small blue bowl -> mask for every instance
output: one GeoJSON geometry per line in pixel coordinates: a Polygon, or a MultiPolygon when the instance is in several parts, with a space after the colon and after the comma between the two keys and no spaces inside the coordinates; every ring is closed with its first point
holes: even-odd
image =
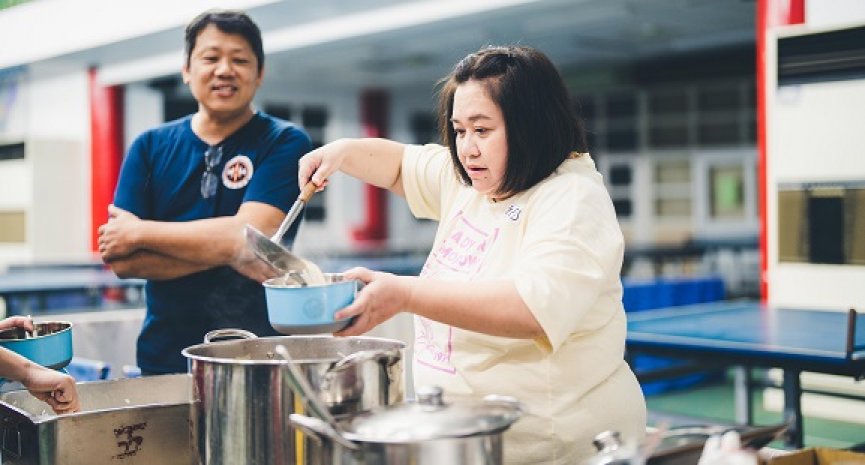
{"type": "Polygon", "coordinates": [[[4,347],[40,365],[54,369],[60,369],[69,364],[73,357],[71,323],[60,321],[33,323],[37,336],[29,336],[24,328],[17,327],[0,331],[0,347],[4,347]]]}
{"type": "Polygon", "coordinates": [[[347,327],[352,319],[335,320],[333,314],[353,303],[359,287],[359,282],[355,280],[346,280],[341,273],[324,273],[326,284],[310,286],[301,286],[283,277],[270,279],[264,282],[268,315],[271,326],[277,331],[285,335],[332,333],[347,327]]]}

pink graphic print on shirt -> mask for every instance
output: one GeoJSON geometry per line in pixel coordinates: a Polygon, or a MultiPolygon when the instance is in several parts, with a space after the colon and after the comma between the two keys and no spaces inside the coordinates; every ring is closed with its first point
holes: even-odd
{"type": "MultiPolygon", "coordinates": [[[[467,281],[479,271],[484,257],[498,236],[498,228],[488,231],[484,231],[472,224],[460,211],[453,218],[451,230],[446,238],[432,250],[420,274],[424,278],[446,281],[467,281]]],[[[423,317],[415,317],[415,360],[419,363],[440,371],[453,374],[457,371],[451,362],[453,344],[453,328],[449,325],[436,322],[423,317]]]]}

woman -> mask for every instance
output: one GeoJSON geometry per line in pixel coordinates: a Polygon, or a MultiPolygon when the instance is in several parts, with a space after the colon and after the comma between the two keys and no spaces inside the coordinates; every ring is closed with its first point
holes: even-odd
{"type": "Polygon", "coordinates": [[[623,240],[609,196],[586,149],[583,130],[561,77],[545,55],[528,47],[489,47],[463,58],[444,81],[439,97],[440,129],[447,146],[409,146],[383,139],[339,140],[307,154],[300,161],[299,184],[311,181],[324,188],[328,177],[337,170],[405,197],[414,215],[440,221],[433,248],[419,277],[403,277],[356,267],[345,274],[367,283],[354,303],[337,314],[338,318],[356,317],[354,323],[336,335],[361,335],[403,310],[415,314],[414,385],[440,385],[450,400],[463,395],[478,398],[490,394],[512,395],[524,403],[528,413],[505,434],[505,461],[512,464],[575,464],[592,454],[592,438],[602,430],[619,430],[625,438],[640,439],[645,431],[645,403],[635,377],[623,359],[626,328],[619,275],[623,253],[623,240]]]}
{"type": "MultiPolygon", "coordinates": [[[[16,353],[4,348],[0,348],[0,377],[20,382],[33,396],[48,404],[57,414],[72,413],[80,410],[79,400],[74,379],[70,376],[38,365],[16,353]]],[[[0,320],[0,330],[18,327],[33,331],[33,324],[31,319],[23,316],[16,316],[0,320]]]]}

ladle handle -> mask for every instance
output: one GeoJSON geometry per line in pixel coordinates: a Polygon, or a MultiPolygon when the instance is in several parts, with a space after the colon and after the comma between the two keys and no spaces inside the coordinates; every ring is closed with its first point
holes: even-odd
{"type": "Polygon", "coordinates": [[[317,188],[317,186],[312,182],[308,182],[302,189],[297,199],[290,209],[286,216],[283,220],[275,234],[271,238],[272,242],[280,243],[283,236],[299,215],[304,206],[312,196],[317,188]]]}
{"type": "Polygon", "coordinates": [[[346,438],[332,427],[321,420],[294,413],[291,413],[288,418],[291,425],[302,430],[304,433],[316,436],[320,438],[328,438],[342,446],[352,450],[358,450],[358,445],[346,438]]]}
{"type": "Polygon", "coordinates": [[[291,357],[287,349],[283,345],[279,344],[274,347],[274,351],[285,360],[284,366],[287,371],[291,387],[295,394],[299,396],[312,414],[332,427],[335,427],[336,421],[327,408],[320,401],[317,395],[291,357]]]}
{"type": "Polygon", "coordinates": [[[298,200],[303,201],[301,202],[307,203],[312,196],[315,192],[318,186],[314,182],[310,181],[302,188],[298,197],[298,200]]]}

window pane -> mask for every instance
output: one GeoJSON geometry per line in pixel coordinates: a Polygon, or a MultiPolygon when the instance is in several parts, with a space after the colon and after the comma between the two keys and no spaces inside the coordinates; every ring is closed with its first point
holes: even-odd
{"type": "Polygon", "coordinates": [[[617,216],[621,218],[626,218],[632,216],[632,201],[629,199],[614,199],[613,203],[617,216]]]}
{"type": "Polygon", "coordinates": [[[652,93],[649,97],[649,116],[674,115],[680,115],[688,113],[688,103],[687,94],[683,91],[663,91],[652,93]]]}
{"type": "Polygon", "coordinates": [[[610,167],[609,177],[611,186],[629,186],[632,182],[632,170],[630,165],[614,165],[610,167]]]}
{"type": "Polygon", "coordinates": [[[659,184],[678,183],[690,183],[690,165],[689,160],[661,160],[656,163],[655,168],[655,183],[659,184]]]}
{"type": "Polygon", "coordinates": [[[0,211],[0,243],[22,243],[26,242],[26,213],[23,211],[0,211]]]}
{"type": "Polygon", "coordinates": [[[649,129],[649,146],[656,148],[678,148],[688,146],[688,132],[687,127],[684,123],[676,126],[654,126],[649,129]]]}
{"type": "Polygon", "coordinates": [[[671,198],[667,199],[656,199],[655,203],[657,215],[663,217],[689,217],[691,213],[691,203],[689,199],[684,199],[671,198]]]}
{"type": "Polygon", "coordinates": [[[611,119],[623,117],[634,118],[637,112],[636,109],[637,105],[636,100],[636,95],[632,93],[618,93],[616,94],[608,94],[605,101],[606,117],[611,119]]]}
{"type": "Polygon", "coordinates": [[[727,122],[711,122],[701,123],[698,128],[698,144],[703,145],[734,145],[739,143],[739,123],[735,121],[727,122]]]}
{"type": "Polygon", "coordinates": [[[710,168],[710,216],[715,219],[739,219],[744,218],[745,212],[744,189],[744,169],[740,166],[718,166],[710,168]]]}
{"type": "Polygon", "coordinates": [[[697,95],[698,110],[702,112],[727,111],[739,109],[740,95],[738,87],[734,86],[728,86],[726,87],[704,87],[699,89],[697,95]]]}
{"type": "Polygon", "coordinates": [[[609,151],[632,151],[637,149],[638,141],[638,135],[635,127],[623,129],[608,130],[606,145],[609,151]]]}

